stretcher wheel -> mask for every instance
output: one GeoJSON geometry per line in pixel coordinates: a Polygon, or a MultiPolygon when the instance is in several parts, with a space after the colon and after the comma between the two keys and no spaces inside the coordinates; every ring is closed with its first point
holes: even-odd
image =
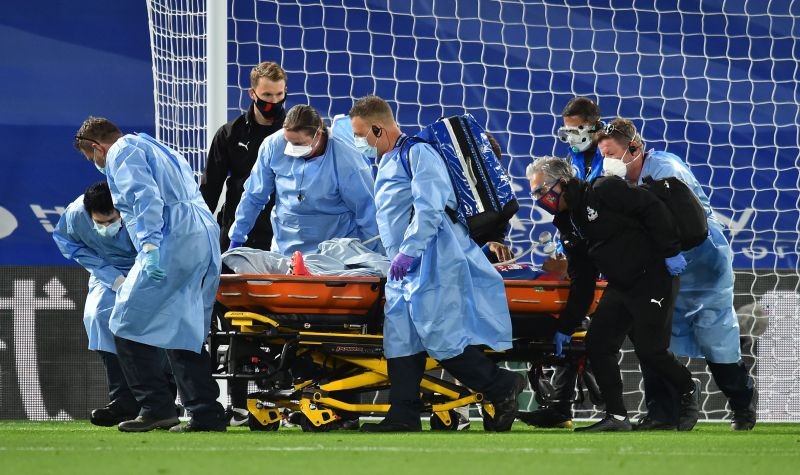
{"type": "Polygon", "coordinates": [[[300,422],[300,426],[303,432],[326,432],[330,431],[332,427],[332,423],[323,424],[319,426],[314,425],[305,415],[302,415],[300,422]]]}
{"type": "Polygon", "coordinates": [[[458,425],[459,417],[458,413],[454,410],[450,410],[448,411],[450,418],[450,424],[445,424],[439,417],[434,414],[430,415],[430,429],[434,431],[454,431],[458,430],[458,425]]]}
{"type": "Polygon", "coordinates": [[[248,420],[248,426],[251,431],[277,431],[280,426],[280,420],[275,422],[264,425],[255,417],[251,414],[248,420]]]}
{"type": "Polygon", "coordinates": [[[494,430],[494,419],[491,415],[490,416],[486,410],[482,410],[483,427],[484,431],[489,432],[493,432],[494,430]]]}

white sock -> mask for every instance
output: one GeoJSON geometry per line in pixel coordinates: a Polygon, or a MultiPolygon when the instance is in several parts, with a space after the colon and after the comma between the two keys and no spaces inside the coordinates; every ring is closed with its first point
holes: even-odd
{"type": "Polygon", "coordinates": [[[618,415],[614,414],[611,414],[613,418],[619,421],[623,421],[628,418],[627,417],[627,416],[618,415]]]}

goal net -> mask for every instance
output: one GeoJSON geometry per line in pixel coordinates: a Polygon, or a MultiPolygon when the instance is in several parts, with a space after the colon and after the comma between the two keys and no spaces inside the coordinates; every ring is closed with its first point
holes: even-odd
{"type": "MultiPolygon", "coordinates": [[[[410,133],[442,116],[471,112],[499,141],[522,206],[508,238],[518,254],[529,249],[543,230],[552,230],[548,217],[533,207],[523,170],[535,155],[566,155],[565,146],[554,137],[564,105],[577,94],[596,99],[606,120],[619,116],[634,120],[649,148],[671,151],[686,160],[706,191],[734,249],[737,280],[735,306],[740,316],[744,356],[762,394],[758,408],[760,420],[800,420],[800,316],[798,312],[798,237],[800,217],[800,136],[798,132],[800,1],[762,2],[743,0],[714,1],[556,0],[529,2],[518,0],[228,0],[227,118],[231,118],[248,107],[249,70],[259,61],[279,62],[288,73],[287,106],[308,102],[328,118],[347,112],[356,98],[373,93],[390,101],[403,128],[410,133]]],[[[159,137],[187,154],[196,170],[200,172],[207,147],[205,105],[205,1],[149,0],[159,137]]],[[[703,416],[711,420],[727,417],[724,399],[701,360],[688,362],[703,389],[703,416]]],[[[620,354],[628,409],[644,410],[636,358],[628,347],[620,354]]],[[[536,245],[528,260],[541,263],[542,250],[536,245]]],[[[576,416],[595,415],[588,404],[576,416]]]]}

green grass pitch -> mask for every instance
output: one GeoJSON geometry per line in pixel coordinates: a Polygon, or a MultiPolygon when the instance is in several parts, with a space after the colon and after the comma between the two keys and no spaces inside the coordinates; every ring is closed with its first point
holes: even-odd
{"type": "Polygon", "coordinates": [[[800,424],[758,424],[753,432],[731,432],[727,424],[699,424],[694,431],[686,433],[671,432],[610,434],[582,434],[560,429],[533,429],[517,421],[511,433],[483,433],[479,421],[473,421],[471,431],[461,432],[426,432],[413,434],[370,434],[354,432],[304,433],[298,428],[282,428],[276,432],[252,432],[245,428],[232,428],[226,433],[173,434],[163,431],[140,434],[124,434],[113,428],[100,428],[81,422],[0,422],[0,474],[138,474],[303,474],[484,474],[491,475],[522,474],[608,474],[731,475],[756,474],[771,475],[800,473],[800,424]]]}

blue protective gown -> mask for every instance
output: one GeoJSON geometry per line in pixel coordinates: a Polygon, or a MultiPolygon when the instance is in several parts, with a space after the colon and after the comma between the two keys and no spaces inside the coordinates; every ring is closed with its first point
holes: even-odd
{"type": "Polygon", "coordinates": [[[688,265],[680,277],[680,290],[676,301],[672,328],[671,351],[677,355],[691,357],[705,357],[708,361],[721,364],[738,362],[741,356],[739,327],[733,304],[733,292],[734,276],[732,266],[732,252],[721,225],[713,216],[709,199],[686,164],[676,155],[661,151],[649,151],[645,158],[639,181],[641,186],[644,177],[651,176],[655,179],[673,176],[678,178],[691,188],[705,208],[710,236],[701,245],[683,253],[688,265]]]}
{"type": "Polygon", "coordinates": [[[591,163],[589,165],[588,174],[587,171],[586,164],[587,160],[585,156],[584,152],[576,152],[572,151],[571,147],[568,147],[568,151],[576,176],[588,182],[590,182],[598,177],[603,176],[603,157],[599,148],[595,144],[594,148],[595,152],[591,159],[591,163]]]}
{"type": "Polygon", "coordinates": [[[387,152],[380,161],[376,181],[376,196],[378,227],[388,256],[393,257],[399,252],[418,258],[401,281],[388,280],[385,289],[384,351],[387,358],[404,357],[425,351],[436,360],[448,359],[460,355],[467,345],[486,345],[499,352],[511,347],[512,329],[502,278],[471,238],[463,224],[452,222],[445,212],[445,206],[455,207],[456,199],[444,161],[429,144],[418,144],[410,148],[409,159],[412,179],[404,167],[397,149],[387,152]]]}
{"type": "Polygon", "coordinates": [[[89,292],[85,303],[83,320],[89,342],[88,349],[97,350],[116,354],[116,349],[109,326],[109,321],[117,294],[111,288],[118,277],[127,275],[134,263],[137,253],[131,241],[124,223],[115,237],[102,237],[94,229],[94,223],[83,204],[83,194],[67,207],[57,224],[53,233],[53,238],[64,257],[76,261],[89,272],[89,292]]]}
{"type": "Polygon", "coordinates": [[[109,150],[106,161],[107,177],[115,206],[120,212],[139,253],[126,281],[117,293],[117,298],[110,322],[110,329],[116,336],[165,349],[189,350],[199,353],[210,327],[211,314],[220,277],[219,228],[203,199],[188,163],[180,154],[160,144],[145,134],[123,136],[109,150]],[[143,245],[148,243],[160,248],[160,265],[168,275],[162,282],[154,282],[143,270],[143,245]]]}
{"type": "MultiPolygon", "coordinates": [[[[271,194],[275,192],[275,205],[271,217],[274,237],[272,250],[288,256],[298,250],[304,253],[315,253],[319,243],[329,239],[353,237],[364,241],[377,236],[372,174],[362,155],[338,137],[328,137],[325,154],[311,159],[293,157],[283,154],[287,142],[282,129],[266,138],[260,146],[257,161],[244,185],[244,192],[237,208],[235,221],[229,233],[231,241],[244,242],[258,214],[267,203],[271,194]]],[[[383,252],[378,239],[367,246],[377,252],[383,252]]]]}

